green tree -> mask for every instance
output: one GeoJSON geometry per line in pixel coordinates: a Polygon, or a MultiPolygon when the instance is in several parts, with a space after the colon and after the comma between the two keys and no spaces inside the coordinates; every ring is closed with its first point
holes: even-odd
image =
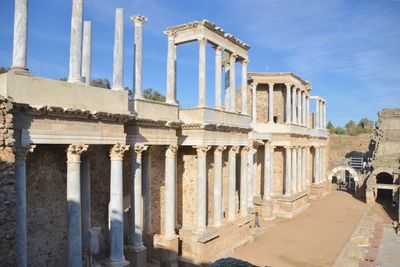
{"type": "Polygon", "coordinates": [[[143,91],[143,96],[146,100],[147,99],[160,102],[165,102],[166,98],[166,97],[156,90],[151,89],[153,88],[148,88],[143,91]]]}
{"type": "Polygon", "coordinates": [[[329,121],[326,128],[327,128],[330,133],[333,133],[334,127],[332,123],[330,122],[332,121],[329,121]]]}
{"type": "Polygon", "coordinates": [[[0,67],[0,74],[6,73],[10,70],[9,69],[4,67],[0,67]]]}
{"type": "Polygon", "coordinates": [[[111,89],[109,80],[107,79],[103,79],[100,78],[92,80],[90,85],[95,87],[99,87],[102,88],[111,89]]]}
{"type": "Polygon", "coordinates": [[[369,118],[363,118],[363,120],[362,118],[358,124],[359,127],[363,129],[370,130],[372,131],[373,127],[373,121],[368,119],[369,118]]]}

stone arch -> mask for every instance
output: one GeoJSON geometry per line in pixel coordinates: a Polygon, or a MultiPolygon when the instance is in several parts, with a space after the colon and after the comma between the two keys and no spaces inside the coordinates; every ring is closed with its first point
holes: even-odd
{"type": "Polygon", "coordinates": [[[354,177],[354,181],[357,182],[361,181],[360,180],[358,176],[357,171],[353,168],[349,166],[344,165],[342,166],[338,166],[332,169],[329,174],[328,179],[330,179],[332,182],[332,178],[334,174],[340,171],[346,170],[354,177]]]}

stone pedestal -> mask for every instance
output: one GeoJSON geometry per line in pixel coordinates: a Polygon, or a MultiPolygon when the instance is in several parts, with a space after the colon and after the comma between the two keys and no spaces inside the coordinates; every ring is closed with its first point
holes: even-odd
{"type": "Polygon", "coordinates": [[[177,267],[178,265],[178,256],[179,240],[177,237],[172,239],[168,239],[163,237],[164,236],[156,235],[154,237],[154,243],[155,249],[159,251],[159,255],[160,265],[162,266],[177,267]]]}
{"type": "Polygon", "coordinates": [[[275,216],[273,212],[274,209],[273,208],[274,206],[272,201],[263,201],[258,205],[257,209],[259,213],[262,218],[268,221],[276,219],[275,218],[275,216]]]}
{"type": "Polygon", "coordinates": [[[125,256],[127,261],[129,261],[129,266],[139,267],[146,266],[147,264],[147,250],[144,246],[143,249],[139,251],[135,248],[133,246],[129,246],[125,251],[125,256]]]}

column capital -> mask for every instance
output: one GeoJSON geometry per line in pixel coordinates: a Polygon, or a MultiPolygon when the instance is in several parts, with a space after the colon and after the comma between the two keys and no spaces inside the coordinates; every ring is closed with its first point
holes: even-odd
{"type": "Polygon", "coordinates": [[[248,146],[244,146],[242,149],[242,151],[247,152],[248,152],[252,149],[252,145],[246,145],[248,146]]]}
{"type": "Polygon", "coordinates": [[[135,154],[141,155],[143,151],[145,151],[148,149],[148,145],[140,144],[136,144],[133,146],[133,150],[130,151],[137,153],[135,154]]]}
{"type": "Polygon", "coordinates": [[[148,18],[144,16],[138,15],[133,15],[135,16],[131,16],[130,19],[131,20],[134,22],[135,26],[141,26],[146,22],[148,21],[148,18]]]}
{"type": "Polygon", "coordinates": [[[30,151],[32,153],[36,147],[36,145],[18,145],[16,146],[15,146],[14,150],[16,161],[17,162],[25,162],[27,155],[30,151]]]}
{"type": "Polygon", "coordinates": [[[221,53],[224,49],[222,46],[217,45],[215,46],[214,47],[216,51],[217,52],[221,53]]]}
{"type": "Polygon", "coordinates": [[[194,147],[196,150],[198,155],[206,155],[207,151],[212,147],[210,146],[194,146],[194,147]]]}
{"type": "Polygon", "coordinates": [[[172,145],[168,146],[168,147],[166,151],[166,157],[168,158],[175,157],[176,154],[178,150],[178,146],[176,145],[172,145]]]}
{"type": "Polygon", "coordinates": [[[292,84],[290,83],[285,83],[286,88],[289,89],[291,88],[292,84]]]}
{"type": "Polygon", "coordinates": [[[198,41],[200,46],[206,46],[207,42],[207,39],[205,38],[199,38],[198,41]]]}
{"type": "Polygon", "coordinates": [[[229,153],[235,154],[239,152],[240,147],[238,146],[233,146],[229,149],[229,153]]]}
{"type": "Polygon", "coordinates": [[[80,154],[88,149],[88,145],[80,144],[72,144],[68,146],[67,151],[67,162],[71,162],[79,163],[80,161],[80,154]]]}
{"type": "Polygon", "coordinates": [[[124,153],[129,149],[129,145],[125,145],[121,144],[118,143],[118,144],[113,145],[111,149],[110,150],[110,156],[111,160],[122,160],[123,158],[124,153]]]}
{"type": "Polygon", "coordinates": [[[230,56],[230,63],[235,62],[238,57],[238,55],[237,54],[233,54],[233,52],[230,56]]]}
{"type": "Polygon", "coordinates": [[[276,84],[273,82],[269,82],[268,84],[270,88],[274,86],[276,84]]]}
{"type": "Polygon", "coordinates": [[[289,145],[286,145],[283,147],[287,150],[293,149],[293,146],[289,145]]]}
{"type": "Polygon", "coordinates": [[[215,150],[215,153],[218,154],[222,154],[223,152],[226,148],[226,146],[220,145],[221,146],[217,146],[215,150]]]}
{"type": "Polygon", "coordinates": [[[163,32],[165,33],[163,34],[167,35],[169,41],[170,40],[174,40],[176,35],[176,32],[173,30],[168,30],[163,32]]]}
{"type": "Polygon", "coordinates": [[[246,65],[249,64],[249,60],[247,59],[243,59],[242,62],[242,64],[246,65]]]}

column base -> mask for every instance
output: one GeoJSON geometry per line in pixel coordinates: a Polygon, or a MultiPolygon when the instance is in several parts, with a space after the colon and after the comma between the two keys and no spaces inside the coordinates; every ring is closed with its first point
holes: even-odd
{"type": "Polygon", "coordinates": [[[125,249],[125,253],[127,260],[130,262],[130,266],[139,267],[148,265],[147,264],[147,250],[143,245],[139,248],[134,246],[128,246],[126,250],[125,249]]]}
{"type": "Polygon", "coordinates": [[[84,84],[82,80],[81,79],[69,78],[67,81],[67,82],[72,83],[80,84],[84,84]]]}
{"type": "Polygon", "coordinates": [[[18,67],[11,67],[11,68],[8,72],[8,73],[20,75],[32,76],[31,73],[30,73],[28,68],[18,67]]]}
{"type": "Polygon", "coordinates": [[[163,266],[177,267],[178,265],[178,258],[179,240],[178,236],[172,239],[159,235],[155,235],[154,238],[154,246],[157,251],[158,249],[159,255],[160,265],[163,266]]]}
{"type": "Polygon", "coordinates": [[[110,259],[106,262],[106,266],[113,267],[125,267],[130,265],[130,262],[126,260],[124,258],[116,260],[110,259]]]}

